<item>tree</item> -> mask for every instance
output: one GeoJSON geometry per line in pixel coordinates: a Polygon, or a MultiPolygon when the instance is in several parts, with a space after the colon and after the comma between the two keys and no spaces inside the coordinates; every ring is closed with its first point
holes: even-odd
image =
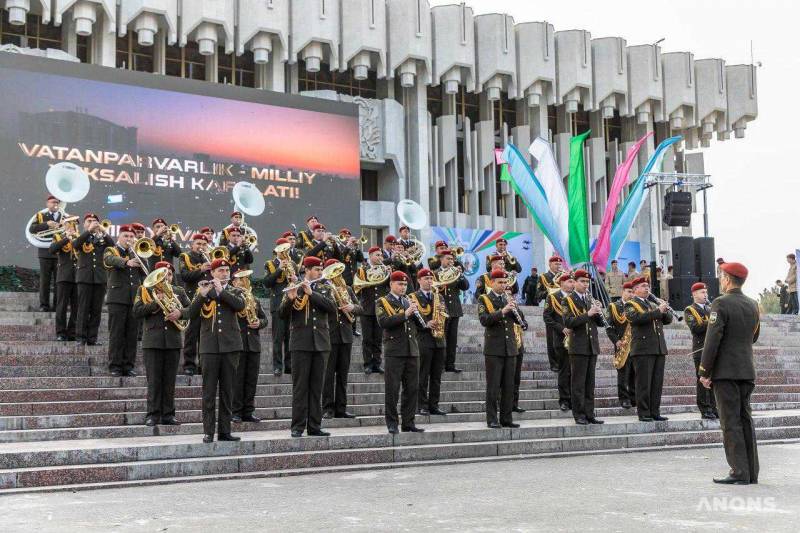
{"type": "Polygon", "coordinates": [[[771,314],[780,314],[780,310],[779,297],[772,288],[765,288],[759,295],[759,304],[762,313],[771,314]]]}

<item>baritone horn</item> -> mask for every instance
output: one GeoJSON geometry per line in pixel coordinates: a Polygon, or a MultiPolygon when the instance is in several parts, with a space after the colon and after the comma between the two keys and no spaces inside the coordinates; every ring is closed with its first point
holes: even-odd
{"type": "Polygon", "coordinates": [[[230,260],[230,253],[227,247],[223,246],[218,246],[213,248],[210,254],[211,261],[219,259],[230,260]]]}
{"type": "Polygon", "coordinates": [[[143,237],[137,240],[136,240],[132,248],[133,253],[143,271],[149,274],[149,270],[144,260],[150,258],[154,253],[156,245],[153,239],[147,237],[143,237]]]}
{"type": "MultiPolygon", "coordinates": [[[[180,301],[174,293],[171,286],[166,280],[167,267],[161,267],[148,274],[143,282],[143,286],[151,295],[162,310],[165,316],[169,315],[173,310],[182,310],[183,307],[180,301]],[[156,292],[161,293],[163,298],[156,298],[156,292]]],[[[179,320],[171,322],[178,330],[183,331],[188,327],[188,320],[179,320]]]]}

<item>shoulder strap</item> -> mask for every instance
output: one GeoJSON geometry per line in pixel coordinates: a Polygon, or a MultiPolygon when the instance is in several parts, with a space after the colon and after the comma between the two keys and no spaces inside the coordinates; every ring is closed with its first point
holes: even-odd
{"type": "Polygon", "coordinates": [[[578,316],[586,312],[577,307],[573,300],[572,295],[568,295],[566,299],[568,305],[571,311],[575,316],[578,316]]]}
{"type": "Polygon", "coordinates": [[[271,260],[267,262],[266,265],[271,274],[274,274],[276,271],[276,267],[273,261],[274,260],[271,260]]]}
{"type": "Polygon", "coordinates": [[[555,311],[558,315],[563,315],[563,308],[562,306],[556,297],[555,294],[553,294],[549,295],[551,306],[555,311]]]}
{"type": "Polygon", "coordinates": [[[489,313],[494,313],[495,309],[493,304],[487,294],[482,294],[481,296],[480,294],[480,299],[484,304],[484,305],[489,313]]]}

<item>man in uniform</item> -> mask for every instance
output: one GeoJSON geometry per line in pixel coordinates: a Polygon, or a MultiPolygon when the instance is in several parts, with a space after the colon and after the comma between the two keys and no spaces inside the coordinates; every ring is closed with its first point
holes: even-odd
{"type": "Polygon", "coordinates": [[[647,300],[650,293],[650,287],[648,279],[642,276],[637,278],[631,282],[634,296],[626,303],[625,310],[626,317],[631,325],[632,335],[629,357],[633,358],[636,383],[635,388],[637,413],[640,421],[664,421],[668,418],[660,415],[660,408],[667,348],[662,325],[671,323],[673,318],[665,302],[656,305],[647,300]]]}
{"type": "MultiPolygon", "coordinates": [[[[270,302],[270,310],[272,322],[272,349],[273,375],[277,377],[283,373],[291,374],[291,355],[289,349],[290,332],[289,327],[289,321],[284,319],[278,311],[284,295],[284,289],[297,280],[296,274],[287,275],[288,267],[293,266],[283,262],[278,257],[274,257],[265,264],[266,275],[263,284],[271,291],[270,302]]],[[[276,247],[290,242],[284,237],[275,240],[276,247]]],[[[298,272],[298,268],[294,268],[294,273],[298,272]]],[[[290,254],[288,261],[293,261],[290,254]]]]}
{"type": "Polygon", "coordinates": [[[222,230],[219,240],[219,246],[228,246],[231,241],[230,233],[232,229],[236,229],[241,236],[243,232],[242,223],[243,221],[241,212],[235,210],[230,216],[231,223],[222,230]]]}
{"type": "Polygon", "coordinates": [[[720,280],[723,295],[713,300],[700,367],[701,381],[706,388],[713,388],[718,408],[726,458],[731,470],[728,476],[713,482],[725,484],[758,484],[759,466],[756,439],[756,433],[751,414],[750,398],[755,386],[756,374],[751,345],[757,341],[760,330],[760,320],[757,302],[745,296],[740,290],[748,275],[747,267],[739,263],[724,263],[721,267],[722,274],[720,280]]]}
{"type": "MultiPolygon", "coordinates": [[[[625,304],[632,296],[632,287],[631,282],[625,282],[622,287],[621,299],[613,302],[609,306],[609,322],[606,332],[615,348],[617,354],[621,348],[626,332],[630,326],[625,314],[625,304]]],[[[624,365],[617,370],[617,389],[619,402],[623,408],[628,409],[635,405],[635,375],[631,358],[627,357],[624,365]]]]}
{"type": "Polygon", "coordinates": [[[699,370],[706,334],[710,312],[710,308],[708,304],[708,294],[706,284],[697,281],[691,288],[693,303],[686,307],[684,311],[684,320],[692,335],[692,352],[697,379],[696,386],[696,402],[702,418],[712,420],[718,418],[717,410],[713,392],[703,386],[700,382],[700,375],[699,370]]]}
{"type": "Polygon", "coordinates": [[[787,314],[798,314],[797,274],[797,267],[795,254],[791,253],[786,256],[789,267],[786,279],[785,281],[788,287],[788,305],[787,314]]]}
{"type": "Polygon", "coordinates": [[[522,289],[525,305],[532,306],[538,306],[538,301],[537,299],[539,276],[537,267],[532,267],[530,275],[525,278],[522,289]]]}
{"type": "Polygon", "coordinates": [[[237,314],[245,309],[245,301],[240,288],[233,287],[230,283],[230,265],[226,259],[217,259],[211,262],[211,281],[204,280],[199,286],[190,307],[190,319],[201,321],[199,350],[202,360],[203,396],[202,404],[204,443],[214,442],[216,399],[219,393],[219,407],[216,426],[219,441],[239,441],[240,437],[231,435],[232,402],[233,384],[239,355],[243,348],[237,314]]]}
{"type": "Polygon", "coordinates": [[[401,430],[405,432],[424,432],[422,428],[417,427],[414,420],[417,406],[419,371],[419,350],[416,330],[428,327],[421,321],[418,307],[405,296],[408,281],[406,273],[393,271],[390,277],[390,292],[375,302],[377,320],[383,331],[383,341],[385,357],[385,418],[389,434],[398,434],[398,422],[401,422],[401,430]],[[401,413],[398,418],[397,404],[399,398],[401,402],[401,413]],[[402,398],[399,397],[402,385],[402,398]]]}
{"type": "Polygon", "coordinates": [[[437,275],[444,269],[455,267],[460,269],[460,275],[456,281],[442,288],[441,294],[445,302],[448,317],[445,323],[445,372],[461,373],[462,369],[455,367],[458,341],[458,333],[459,321],[463,314],[461,299],[461,292],[469,289],[469,282],[463,273],[463,267],[456,264],[454,254],[449,250],[443,250],[440,254],[440,266],[437,275]]]}
{"type": "Polygon", "coordinates": [[[227,243],[220,246],[226,246],[229,253],[229,261],[231,265],[231,269],[232,275],[242,270],[249,270],[254,260],[252,252],[247,244],[243,242],[243,236],[238,227],[232,227],[227,230],[227,243]]]}
{"type": "Polygon", "coordinates": [[[611,269],[606,273],[605,282],[605,287],[613,303],[620,300],[622,296],[623,286],[625,282],[625,275],[618,267],[618,262],[616,259],[611,261],[611,269]]]}
{"type": "MultiPolygon", "coordinates": [[[[522,268],[518,260],[507,251],[507,240],[504,238],[500,238],[496,240],[496,250],[494,254],[495,257],[499,256],[504,261],[503,268],[506,272],[513,273],[511,272],[522,273],[522,268]]],[[[492,256],[487,256],[486,271],[489,272],[493,269],[490,258],[492,256]]]]}
{"type": "MultiPolygon", "coordinates": [[[[199,282],[211,280],[211,264],[208,260],[206,251],[208,246],[208,237],[202,233],[193,234],[190,251],[181,254],[179,261],[179,271],[187,295],[190,299],[194,298],[199,282]]],[[[190,377],[199,371],[199,362],[197,357],[201,322],[199,318],[190,319],[188,327],[185,331],[183,346],[183,372],[190,377]]]]}
{"type": "Polygon", "coordinates": [[[382,253],[384,263],[391,264],[394,259],[394,245],[397,239],[394,235],[387,235],[384,240],[382,253]]]}
{"type": "Polygon", "coordinates": [[[314,246],[313,242],[314,238],[314,227],[319,224],[319,220],[315,215],[311,215],[306,219],[307,229],[300,231],[297,240],[297,247],[300,251],[305,252],[312,248],[314,246]]]}
{"type": "Polygon", "coordinates": [[[155,243],[155,247],[153,255],[148,260],[148,267],[151,271],[155,269],[155,264],[162,261],[174,264],[174,258],[180,257],[181,251],[180,245],[176,241],[176,236],[172,234],[169,227],[163,218],[156,218],[152,223],[152,229],[154,234],[153,239],[155,243]]]}
{"type": "MultiPolygon", "coordinates": [[[[537,296],[538,300],[547,302],[549,294],[559,288],[559,284],[557,279],[562,269],[562,259],[556,255],[552,255],[548,261],[548,271],[540,275],[538,288],[539,292],[537,296]]],[[[549,365],[552,372],[559,372],[559,362],[550,337],[548,334],[546,341],[547,350],[549,365]]]]}
{"type": "MultiPolygon", "coordinates": [[[[37,248],[37,254],[40,268],[39,273],[39,280],[40,288],[39,295],[41,311],[51,311],[50,300],[51,285],[56,281],[57,257],[51,252],[49,248],[37,248]]],[[[35,217],[29,228],[30,233],[35,234],[50,229],[56,228],[62,221],[63,213],[59,210],[60,200],[51,194],[46,201],[46,210],[38,212],[35,217]]],[[[53,301],[53,308],[57,301],[53,301]]]]}
{"type": "Polygon", "coordinates": [[[558,374],[558,388],[560,409],[565,412],[571,409],[571,372],[568,351],[565,345],[566,336],[570,333],[564,322],[564,299],[573,291],[575,283],[571,272],[563,272],[555,281],[559,287],[559,291],[552,293],[548,293],[543,312],[543,320],[546,326],[547,344],[553,348],[555,361],[555,370],[558,374]]]}
{"type": "MultiPolygon", "coordinates": [[[[492,255],[487,257],[487,260],[492,268],[492,269],[485,274],[481,275],[476,282],[475,298],[476,298],[487,291],[491,284],[490,274],[491,270],[500,269],[505,270],[506,262],[502,256],[498,255],[492,255]]],[[[519,291],[519,284],[515,275],[513,284],[509,284],[509,281],[513,272],[511,271],[505,271],[510,275],[505,288],[508,293],[509,290],[514,297],[519,291]]]]}
{"type": "Polygon", "coordinates": [[[404,250],[414,245],[411,239],[410,230],[409,226],[405,225],[401,225],[398,230],[399,236],[396,242],[402,245],[404,250]]]}
{"type": "Polygon", "coordinates": [[[57,341],[74,341],[77,315],[77,289],[75,281],[77,266],[77,253],[73,246],[74,241],[78,235],[77,227],[73,224],[68,224],[64,234],[55,234],[49,248],[52,254],[57,257],[58,266],[56,280],[56,310],[55,321],[57,341]],[[69,308],[69,319],[66,317],[69,308]]]}
{"type": "Polygon", "coordinates": [[[332,242],[331,236],[327,231],[325,225],[317,223],[313,228],[313,235],[312,246],[305,251],[305,257],[318,257],[323,264],[327,260],[332,258],[340,260],[341,256],[338,244],[334,241],[332,242]]]}
{"type": "Polygon", "coordinates": [[[214,241],[214,229],[209,226],[201,227],[198,232],[202,234],[206,237],[207,245],[211,246],[214,241]]]}
{"type": "Polygon", "coordinates": [[[422,415],[447,415],[439,407],[441,383],[441,378],[445,363],[445,332],[443,323],[441,336],[434,336],[434,299],[438,299],[439,310],[443,318],[447,312],[443,297],[432,289],[434,274],[428,268],[423,268],[417,274],[420,289],[409,295],[409,299],[418,309],[427,327],[418,331],[418,344],[420,355],[420,359],[418,395],[418,412],[422,415]]]}
{"type": "Polygon", "coordinates": [[[321,405],[321,394],[324,380],[325,364],[331,349],[328,321],[329,315],[337,313],[337,307],[328,285],[316,282],[322,276],[323,264],[319,257],[307,256],[303,261],[306,273],[305,278],[301,285],[287,292],[279,307],[279,311],[283,319],[291,322],[290,348],[292,361],[292,408],[291,437],[300,438],[306,428],[309,436],[327,436],[330,434],[321,429],[322,412],[321,405]]]}
{"type": "Polygon", "coordinates": [[[628,263],[628,270],[626,273],[627,278],[632,281],[640,276],[639,272],[636,271],[636,264],[633,260],[628,263]]]}
{"type": "MultiPolygon", "coordinates": [[[[381,366],[382,334],[376,318],[376,300],[386,294],[389,288],[389,278],[385,282],[374,286],[362,288],[358,294],[363,313],[361,317],[362,335],[362,351],[364,370],[366,374],[384,372],[381,366]]],[[[366,280],[366,274],[372,266],[383,264],[383,257],[381,249],[376,246],[369,249],[367,262],[362,264],[357,273],[357,277],[363,281],[366,280]]]]}
{"type": "MultiPolygon", "coordinates": [[[[346,239],[346,244],[341,249],[341,262],[345,264],[345,269],[342,275],[345,282],[348,287],[352,287],[354,277],[358,268],[358,265],[364,262],[365,258],[363,253],[359,246],[358,238],[353,236],[348,228],[342,228],[339,232],[340,237],[346,239]]],[[[352,326],[352,332],[354,336],[361,336],[357,329],[357,321],[353,321],[352,326]]]]}
{"type": "Polygon", "coordinates": [[[592,300],[589,290],[591,276],[587,271],[580,269],[574,272],[575,290],[566,296],[563,303],[564,314],[563,319],[565,326],[571,330],[568,350],[571,379],[571,400],[573,416],[578,425],[596,424],[604,423],[595,417],[594,405],[595,374],[597,358],[600,350],[597,330],[597,326],[605,324],[599,302],[592,300]]]}
{"type": "Polygon", "coordinates": [[[78,266],[76,274],[78,306],[76,322],[76,341],[81,344],[90,345],[96,345],[100,344],[97,340],[107,280],[107,272],[103,265],[103,256],[106,248],[114,246],[113,240],[106,234],[97,217],[94,213],[85,213],[84,218],[84,231],[73,242],[73,249],[78,253],[78,266]]]}
{"type": "Polygon", "coordinates": [[[480,324],[485,328],[484,339],[484,350],[486,373],[486,414],[488,427],[493,428],[507,427],[514,428],[520,425],[513,422],[513,406],[515,363],[519,353],[514,331],[514,324],[517,324],[514,312],[515,303],[505,297],[507,273],[503,270],[497,269],[490,272],[491,286],[489,290],[478,298],[478,308],[480,324]],[[498,422],[498,397],[500,401],[498,422]]]}
{"type": "Polygon", "coordinates": [[[175,417],[175,404],[174,400],[176,377],[182,343],[181,332],[176,325],[176,321],[188,318],[190,301],[183,288],[173,285],[173,265],[165,260],[154,265],[154,271],[163,267],[166,271],[165,283],[169,285],[173,293],[180,303],[181,308],[174,309],[166,316],[157,300],[166,300],[166,295],[157,288],[149,289],[141,286],[137,292],[133,307],[133,314],[144,322],[142,348],[147,380],[147,410],[145,424],[150,427],[157,424],[172,425],[180,425],[175,417]]]}
{"type": "Polygon", "coordinates": [[[393,251],[392,255],[393,259],[391,263],[393,271],[401,271],[405,273],[409,281],[408,289],[409,293],[415,291],[415,286],[414,281],[418,267],[405,252],[406,249],[400,240],[396,240],[393,245],[393,251]]]}
{"type": "Polygon", "coordinates": [[[428,258],[428,268],[432,271],[437,271],[441,267],[440,258],[440,254],[445,250],[449,249],[446,241],[440,240],[435,242],[434,249],[434,255],[428,258]]]}
{"type": "MultiPolygon", "coordinates": [[[[267,320],[266,315],[258,299],[254,297],[255,309],[255,318],[254,322],[249,322],[246,309],[237,313],[238,322],[242,341],[242,347],[235,373],[233,388],[232,421],[258,423],[262,420],[255,416],[255,398],[260,367],[261,347],[259,331],[267,326],[267,320]]],[[[251,286],[248,271],[240,270],[233,278],[232,284],[244,292],[251,286]]]]}
{"type": "MultiPolygon", "coordinates": [[[[323,418],[355,418],[353,414],[347,412],[347,387],[353,340],[353,329],[348,313],[355,323],[355,317],[361,314],[362,308],[352,288],[348,286],[346,289],[351,303],[338,306],[338,312],[328,314],[328,326],[330,335],[331,349],[325,368],[324,384],[322,394],[323,418]]],[[[326,268],[340,262],[335,259],[330,259],[324,264],[326,268]]]]}

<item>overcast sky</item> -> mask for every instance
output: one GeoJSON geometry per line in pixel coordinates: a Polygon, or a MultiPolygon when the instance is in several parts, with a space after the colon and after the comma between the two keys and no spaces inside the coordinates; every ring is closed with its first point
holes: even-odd
{"type": "MultiPolygon", "coordinates": [[[[554,25],[556,30],[583,29],[590,31],[593,37],[621,36],[631,45],[651,43],[663,37],[662,52],[692,51],[697,59],[720,56],[730,64],[750,63],[750,42],[753,41],[755,61],[764,63],[757,73],[759,117],[748,125],[745,138],[712,143],[711,147],[704,150],[706,172],[711,174],[714,187],[709,193],[710,231],[716,242],[716,253],[727,260],[744,262],[751,271],[745,291],[753,295],[776,280],[785,278],[788,268],[785,255],[800,245],[797,219],[800,209],[800,186],[794,158],[798,152],[797,141],[791,137],[798,122],[798,105],[795,96],[800,78],[800,56],[792,40],[798,31],[800,4],[789,0],[646,0],[622,0],[553,2],[526,0],[471,0],[466,3],[478,14],[494,12],[509,13],[517,22],[546,20],[554,25]]],[[[702,233],[702,216],[694,215],[695,236],[702,233]]],[[[458,3],[452,0],[430,0],[431,6],[458,3]]]]}

